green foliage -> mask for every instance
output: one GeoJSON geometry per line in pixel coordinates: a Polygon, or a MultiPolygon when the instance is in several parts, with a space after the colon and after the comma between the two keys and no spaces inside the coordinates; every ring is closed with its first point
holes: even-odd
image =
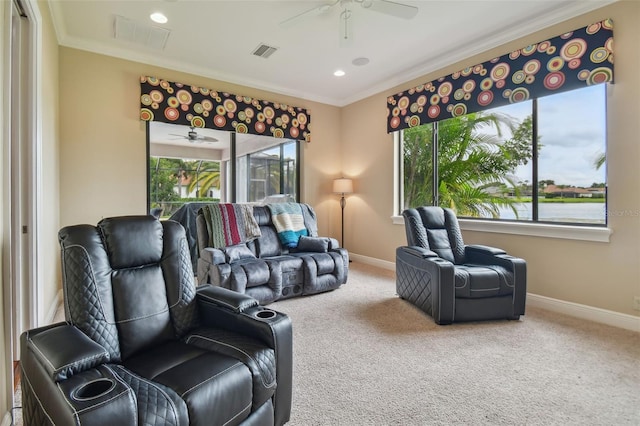
{"type": "Polygon", "coordinates": [[[179,200],[179,195],[174,191],[174,187],[178,182],[178,177],[185,168],[184,161],[176,159],[150,157],[150,198],[152,203],[156,203],[159,208],[161,202],[167,202],[179,200]]]}
{"type": "Polygon", "coordinates": [[[196,169],[197,171],[193,177],[188,188],[189,194],[197,188],[199,189],[197,193],[199,197],[206,197],[206,195],[211,188],[220,188],[220,162],[201,162],[200,167],[196,169]]]}
{"type": "MultiPolygon", "coordinates": [[[[530,116],[521,123],[515,123],[510,117],[500,114],[487,114],[480,112],[442,121],[437,124],[438,140],[438,202],[440,206],[453,208],[461,216],[476,216],[487,215],[498,217],[500,207],[510,207],[517,214],[515,207],[516,200],[504,195],[510,192],[518,196],[523,185],[514,182],[512,175],[517,167],[527,163],[532,157],[531,147],[532,121],[530,116]],[[505,126],[512,132],[512,138],[505,140],[502,136],[502,130],[505,126]]],[[[432,138],[434,129],[433,124],[408,129],[404,131],[404,171],[405,207],[435,204],[432,186],[433,176],[432,138]]]]}

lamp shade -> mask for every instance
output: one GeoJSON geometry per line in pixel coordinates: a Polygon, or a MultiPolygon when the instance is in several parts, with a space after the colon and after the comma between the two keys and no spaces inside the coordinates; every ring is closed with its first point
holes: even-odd
{"type": "Polygon", "coordinates": [[[343,194],[348,193],[352,193],[353,191],[353,183],[351,179],[345,178],[338,178],[340,179],[335,179],[333,182],[333,192],[336,193],[341,193],[343,194]]]}

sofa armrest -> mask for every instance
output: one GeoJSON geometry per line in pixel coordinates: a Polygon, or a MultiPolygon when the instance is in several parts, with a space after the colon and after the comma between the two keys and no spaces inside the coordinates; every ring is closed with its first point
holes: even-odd
{"type": "Polygon", "coordinates": [[[215,265],[220,264],[226,263],[226,258],[225,254],[222,250],[211,247],[207,247],[200,251],[200,258],[207,262],[215,265]]]}
{"type": "Polygon", "coordinates": [[[340,245],[337,239],[330,237],[328,237],[329,243],[329,250],[333,250],[341,248],[340,247],[340,245]]]}
{"type": "Polygon", "coordinates": [[[34,357],[43,367],[51,379],[57,382],[65,380],[76,374],[93,368],[110,361],[110,355],[106,349],[91,339],[74,326],[64,323],[59,323],[52,327],[27,331],[23,335],[27,349],[32,351],[34,357]]]}

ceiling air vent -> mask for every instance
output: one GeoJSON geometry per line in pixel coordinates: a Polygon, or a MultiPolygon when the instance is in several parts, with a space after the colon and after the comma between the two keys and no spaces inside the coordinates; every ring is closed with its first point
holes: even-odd
{"type": "Polygon", "coordinates": [[[253,55],[258,56],[263,58],[267,58],[271,56],[278,48],[267,45],[263,43],[261,43],[252,53],[253,55]]]}
{"type": "Polygon", "coordinates": [[[160,50],[164,49],[168,38],[170,34],[170,30],[164,28],[143,24],[120,16],[116,16],[114,26],[114,36],[116,39],[150,48],[160,50]]]}

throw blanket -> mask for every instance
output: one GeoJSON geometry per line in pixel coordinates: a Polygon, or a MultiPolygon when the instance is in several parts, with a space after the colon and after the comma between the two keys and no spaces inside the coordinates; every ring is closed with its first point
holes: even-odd
{"type": "Polygon", "coordinates": [[[300,236],[304,236],[308,235],[304,222],[303,212],[299,203],[275,203],[266,205],[271,210],[272,221],[276,229],[279,238],[284,247],[293,248],[297,247],[300,236]]]}
{"type": "Polygon", "coordinates": [[[210,246],[217,248],[222,248],[233,245],[245,243],[261,236],[261,231],[253,215],[253,206],[250,204],[234,203],[220,203],[202,206],[201,210],[207,224],[210,246]]]}

